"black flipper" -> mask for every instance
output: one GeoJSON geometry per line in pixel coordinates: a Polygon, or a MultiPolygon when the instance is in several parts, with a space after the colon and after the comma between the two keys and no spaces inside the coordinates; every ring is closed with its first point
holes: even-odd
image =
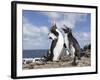
{"type": "Polygon", "coordinates": [[[53,57],[54,57],[53,51],[55,47],[58,40],[59,39],[56,39],[52,41],[50,49],[50,53],[48,50],[47,54],[48,55],[43,57],[47,60],[45,61],[53,61],[53,57]]]}
{"type": "Polygon", "coordinates": [[[66,45],[65,42],[63,46],[66,48],[68,47],[66,45]]]}

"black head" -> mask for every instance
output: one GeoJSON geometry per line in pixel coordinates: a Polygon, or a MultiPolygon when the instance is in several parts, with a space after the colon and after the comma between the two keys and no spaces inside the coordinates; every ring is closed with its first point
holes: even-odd
{"type": "Polygon", "coordinates": [[[57,28],[56,24],[54,24],[51,28],[51,30],[56,30],[57,28]]]}
{"type": "Polygon", "coordinates": [[[64,24],[64,28],[61,29],[65,32],[63,33],[71,33],[72,32],[71,28],[70,28],[65,25],[64,24]]]}
{"type": "Polygon", "coordinates": [[[56,31],[57,27],[55,23],[51,28],[50,30],[49,37],[50,38],[54,40],[55,39],[59,36],[59,33],[56,31]]]}

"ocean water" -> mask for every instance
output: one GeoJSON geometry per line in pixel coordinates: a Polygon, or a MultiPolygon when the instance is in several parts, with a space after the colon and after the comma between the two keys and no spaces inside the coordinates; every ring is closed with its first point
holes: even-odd
{"type": "Polygon", "coordinates": [[[44,57],[42,56],[47,55],[48,50],[23,50],[23,58],[31,58],[40,57],[44,57]]]}

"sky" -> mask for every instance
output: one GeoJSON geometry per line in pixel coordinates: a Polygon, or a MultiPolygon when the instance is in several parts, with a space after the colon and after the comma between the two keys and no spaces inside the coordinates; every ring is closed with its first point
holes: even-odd
{"type": "Polygon", "coordinates": [[[84,47],[84,45],[89,44],[91,41],[91,30],[90,32],[91,28],[91,14],[89,13],[79,13],[63,12],[51,12],[41,11],[27,10],[23,10],[22,16],[23,18],[22,17],[23,31],[23,42],[22,40],[23,49],[25,50],[42,49],[48,49],[50,47],[50,43],[51,43],[48,37],[48,34],[53,23],[55,22],[57,26],[57,27],[62,33],[63,35],[63,31],[60,29],[62,28],[64,24],[72,29],[73,36],[76,38],[79,43],[81,47],[84,47]]]}

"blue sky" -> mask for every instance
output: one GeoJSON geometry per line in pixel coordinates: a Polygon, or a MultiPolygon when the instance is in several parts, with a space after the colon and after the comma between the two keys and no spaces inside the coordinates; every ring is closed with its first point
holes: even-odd
{"type": "Polygon", "coordinates": [[[90,23],[91,18],[91,14],[87,13],[77,13],[65,12],[67,13],[61,12],[45,12],[28,10],[23,10],[23,15],[22,13],[23,19],[23,49],[48,49],[50,45],[50,40],[48,38],[48,34],[52,24],[53,24],[54,20],[55,21],[59,30],[63,33],[64,32],[60,29],[63,27],[63,24],[67,25],[68,27],[72,28],[73,34],[78,41],[81,47],[83,47],[85,45],[90,43],[91,36],[90,35],[90,30],[91,26],[90,28],[91,21],[90,23]]]}

